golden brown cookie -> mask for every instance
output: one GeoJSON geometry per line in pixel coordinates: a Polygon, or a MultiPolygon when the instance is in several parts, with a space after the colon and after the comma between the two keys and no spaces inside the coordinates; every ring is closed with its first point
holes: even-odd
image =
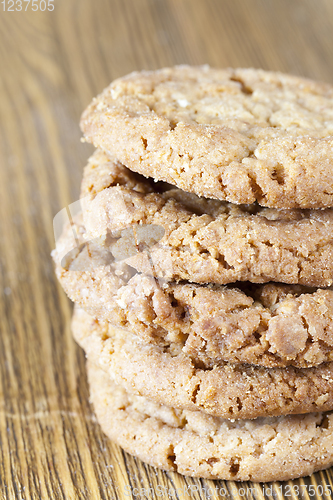
{"type": "Polygon", "coordinates": [[[281,210],[265,208],[256,205],[237,205],[216,200],[207,200],[161,183],[156,183],[132,172],[120,164],[111,160],[102,152],[97,150],[89,160],[82,183],[83,213],[86,230],[90,239],[109,233],[108,244],[113,254],[141,272],[174,281],[187,280],[192,282],[225,284],[237,281],[249,281],[259,283],[273,281],[322,287],[331,286],[333,281],[333,209],[317,210],[281,210]]]}
{"type": "Polygon", "coordinates": [[[333,464],[333,418],[331,413],[321,413],[231,421],[207,415],[197,411],[179,410],[152,402],[143,397],[130,395],[120,386],[115,385],[104,371],[89,362],[88,371],[91,398],[98,420],[106,434],[128,452],[154,466],[191,476],[217,479],[251,481],[261,482],[265,481],[286,480],[310,474],[333,464]]]}
{"type": "Polygon", "coordinates": [[[194,362],[208,368],[227,361],[235,363],[248,363],[270,367],[292,365],[302,367],[315,366],[333,359],[333,290],[311,289],[297,285],[281,285],[277,284],[257,285],[242,284],[225,286],[217,285],[200,285],[185,283],[170,283],[139,273],[122,261],[116,262],[102,240],[86,241],[84,228],[80,223],[66,228],[53,254],[56,265],[56,272],[61,284],[71,299],[95,317],[130,330],[146,342],[166,346],[177,344],[194,362]],[[78,247],[74,247],[73,231],[76,227],[78,247]]]}
{"type": "Polygon", "coordinates": [[[225,418],[238,419],[324,411],[333,409],[333,363],[327,363],[315,368],[299,369],[292,367],[271,369],[246,365],[234,365],[226,363],[222,366],[206,369],[196,365],[190,358],[180,351],[172,348],[165,348],[141,343],[136,336],[125,330],[113,327],[107,322],[99,322],[92,319],[84,310],[77,310],[74,315],[72,326],[74,337],[86,351],[88,358],[108,372],[114,380],[130,392],[147,397],[159,403],[173,406],[181,409],[200,410],[208,414],[225,418]]]}
{"type": "Polygon", "coordinates": [[[91,103],[83,114],[81,124],[85,139],[102,149],[132,170],[153,178],[171,183],[184,190],[208,198],[214,198],[240,204],[257,202],[261,205],[276,208],[320,208],[333,206],[333,86],[303,78],[255,69],[212,69],[207,66],[196,67],[180,66],[149,72],[137,72],[116,80],[91,103]]]}

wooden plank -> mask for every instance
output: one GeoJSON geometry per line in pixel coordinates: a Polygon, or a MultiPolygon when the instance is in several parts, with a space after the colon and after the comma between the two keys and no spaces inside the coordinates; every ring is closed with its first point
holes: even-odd
{"type": "Polygon", "coordinates": [[[102,434],[89,403],[83,353],[73,342],[69,326],[72,307],[55,279],[50,254],[54,244],[52,222],[54,215],[78,197],[82,169],[93,148],[80,142],[79,116],[91,98],[113,79],[134,70],[155,68],[182,63],[198,64],[207,63],[216,66],[252,66],[285,71],[333,82],[333,2],[328,0],[159,0],[55,0],[53,12],[31,11],[12,12],[0,10],[0,294],[0,499],[55,499],[176,498],[180,499],[227,498],[238,499],[329,498],[333,487],[332,471],[328,470],[300,480],[263,485],[192,479],[155,469],[126,454],[102,434]]]}

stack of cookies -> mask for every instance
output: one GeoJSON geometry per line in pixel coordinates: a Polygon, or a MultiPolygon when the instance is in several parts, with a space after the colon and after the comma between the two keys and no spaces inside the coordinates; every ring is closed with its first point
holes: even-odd
{"type": "Polygon", "coordinates": [[[114,82],[84,111],[81,124],[85,139],[97,147],[83,174],[81,212],[66,226],[53,254],[58,279],[76,305],[73,321],[73,335],[86,352],[92,401],[99,421],[106,434],[132,454],[153,465],[187,475],[218,479],[265,481],[291,479],[332,465],[333,459],[333,290],[333,197],[333,86],[281,74],[252,69],[228,70],[183,66],[152,72],[135,73],[114,82]]]}

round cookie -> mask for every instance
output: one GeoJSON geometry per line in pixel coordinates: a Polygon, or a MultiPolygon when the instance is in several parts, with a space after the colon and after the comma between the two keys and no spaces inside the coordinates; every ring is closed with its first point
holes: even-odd
{"type": "Polygon", "coordinates": [[[53,253],[58,279],[71,299],[96,318],[108,320],[113,324],[129,329],[146,342],[166,346],[175,344],[197,364],[210,368],[226,361],[237,363],[249,363],[268,367],[292,365],[302,367],[316,366],[326,361],[333,361],[333,290],[310,289],[296,285],[280,285],[276,284],[258,285],[243,284],[224,286],[207,286],[184,283],[169,283],[138,273],[122,261],[116,262],[102,240],[86,241],[84,228],[79,222],[66,228],[53,253]],[[77,248],[72,232],[76,228],[77,248]]]}
{"type": "Polygon", "coordinates": [[[115,385],[102,370],[89,363],[88,371],[91,399],[99,422],[104,432],[125,450],[152,465],[166,470],[177,471],[182,474],[197,477],[242,481],[250,480],[257,482],[281,480],[282,481],[310,474],[333,464],[333,418],[331,413],[313,413],[302,415],[263,418],[252,420],[231,421],[206,415],[201,412],[183,411],[154,403],[144,398],[128,394],[122,387],[115,385]]]}
{"type": "Polygon", "coordinates": [[[255,204],[241,206],[216,200],[207,200],[181,190],[156,183],[132,172],[120,164],[111,160],[102,152],[97,150],[90,159],[84,173],[81,193],[85,228],[90,239],[109,233],[107,241],[111,252],[118,258],[123,259],[139,271],[174,281],[188,280],[192,282],[225,284],[240,281],[262,283],[271,281],[320,287],[332,286],[333,280],[333,209],[319,210],[280,210],[263,208],[255,204]]]}
{"type": "Polygon", "coordinates": [[[130,392],[147,397],[159,403],[182,409],[197,410],[216,416],[233,419],[252,418],[331,410],[333,406],[333,363],[327,363],[315,368],[299,369],[292,367],[271,369],[246,365],[235,365],[229,364],[211,369],[206,369],[196,366],[189,357],[175,350],[140,343],[136,337],[126,330],[113,327],[108,323],[94,321],[84,310],[78,310],[73,317],[72,329],[74,337],[85,350],[89,359],[109,373],[112,378],[130,392]]]}
{"type": "Polygon", "coordinates": [[[116,80],[91,103],[82,115],[81,126],[85,139],[106,152],[134,171],[172,184],[184,190],[204,197],[225,200],[239,204],[258,202],[262,206],[277,208],[320,208],[333,206],[333,86],[303,78],[255,69],[212,69],[207,66],[196,67],[179,66],[150,72],[137,72],[116,80]]]}

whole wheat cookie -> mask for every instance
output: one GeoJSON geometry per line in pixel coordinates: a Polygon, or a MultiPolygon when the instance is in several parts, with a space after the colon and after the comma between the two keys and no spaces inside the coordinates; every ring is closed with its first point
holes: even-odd
{"type": "Polygon", "coordinates": [[[175,344],[197,364],[210,368],[226,361],[237,363],[248,363],[270,367],[292,365],[302,367],[315,366],[333,359],[333,290],[311,289],[297,285],[268,284],[264,285],[235,284],[225,286],[167,282],[139,273],[122,261],[116,262],[102,240],[87,241],[83,225],[79,223],[66,228],[53,253],[58,279],[71,299],[89,312],[94,317],[131,330],[145,342],[167,347],[175,344]],[[73,237],[73,229],[76,229],[76,243],[73,237]]]}
{"type": "Polygon", "coordinates": [[[256,204],[241,206],[217,200],[209,200],[160,183],[154,183],[110,159],[98,149],[90,159],[84,173],[81,192],[85,227],[89,237],[94,238],[109,233],[107,242],[111,252],[141,272],[174,281],[187,280],[192,282],[225,284],[237,281],[248,281],[262,283],[271,281],[320,287],[332,286],[333,280],[333,209],[317,210],[282,210],[263,208],[256,204]]]}
{"type": "Polygon", "coordinates": [[[179,410],[154,403],[143,397],[130,395],[121,386],[117,386],[102,370],[89,363],[88,372],[91,399],[99,422],[105,434],[127,451],[152,465],[166,470],[177,471],[184,475],[217,479],[251,481],[259,482],[281,480],[282,481],[306,475],[333,465],[333,417],[331,412],[233,421],[210,416],[198,411],[179,410]]]}
{"type": "Polygon", "coordinates": [[[136,336],[125,330],[113,327],[107,322],[99,322],[93,319],[83,310],[76,310],[73,317],[72,329],[74,337],[85,350],[89,359],[109,373],[114,380],[132,393],[150,398],[156,402],[183,409],[204,411],[205,413],[225,418],[237,419],[307,413],[314,411],[333,410],[333,363],[327,363],[314,368],[298,369],[293,367],[275,368],[256,367],[247,365],[234,365],[227,363],[222,366],[206,369],[196,365],[189,357],[175,349],[166,348],[140,343],[136,336]]]}
{"type": "Polygon", "coordinates": [[[134,171],[175,185],[184,190],[208,198],[214,198],[240,204],[258,203],[264,206],[276,208],[320,208],[333,206],[333,86],[294,76],[254,69],[212,69],[207,66],[195,67],[179,66],[150,72],[137,72],[116,80],[88,105],[81,119],[81,126],[85,139],[106,152],[134,171]]]}

